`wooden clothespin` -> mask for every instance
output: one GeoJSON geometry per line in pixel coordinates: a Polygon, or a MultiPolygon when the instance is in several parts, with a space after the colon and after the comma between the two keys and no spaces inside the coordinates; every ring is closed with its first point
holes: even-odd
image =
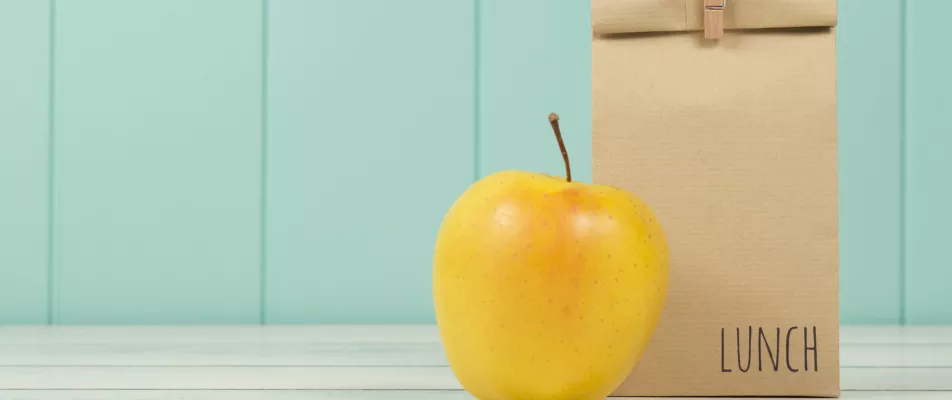
{"type": "Polygon", "coordinates": [[[703,21],[704,19],[704,34],[706,39],[718,39],[722,38],[724,30],[724,17],[723,15],[727,0],[704,0],[703,21]]]}

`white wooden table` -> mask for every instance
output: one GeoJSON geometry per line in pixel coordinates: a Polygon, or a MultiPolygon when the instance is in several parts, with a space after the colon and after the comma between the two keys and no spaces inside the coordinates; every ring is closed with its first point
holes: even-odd
{"type": "MultiPolygon", "coordinates": [[[[147,400],[382,399],[471,399],[448,369],[435,326],[404,326],[80,327],[0,327],[0,400],[90,400],[123,399],[147,400]]],[[[845,327],[841,329],[842,399],[952,399],[952,327],[845,327]]]]}

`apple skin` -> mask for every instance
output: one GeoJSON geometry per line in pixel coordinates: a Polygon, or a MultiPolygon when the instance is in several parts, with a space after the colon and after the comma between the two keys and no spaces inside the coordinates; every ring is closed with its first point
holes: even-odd
{"type": "Polygon", "coordinates": [[[604,399],[621,385],[641,357],[656,328],[667,296],[669,273],[669,249],[664,233],[653,211],[635,195],[614,187],[588,184],[540,173],[509,170],[492,174],[471,185],[450,207],[439,228],[433,259],[433,291],[435,312],[442,344],[453,373],[470,394],[482,400],[567,400],[604,399]]]}

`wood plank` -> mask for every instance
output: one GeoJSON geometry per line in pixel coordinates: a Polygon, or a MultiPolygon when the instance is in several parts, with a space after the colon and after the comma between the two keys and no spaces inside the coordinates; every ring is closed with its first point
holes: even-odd
{"type": "Polygon", "coordinates": [[[0,65],[0,194],[0,283],[0,323],[45,323],[47,319],[49,167],[48,151],[49,141],[49,5],[46,1],[23,0],[1,0],[0,5],[0,51],[4,58],[0,65]]]}
{"type": "Polygon", "coordinates": [[[898,323],[900,319],[900,173],[901,47],[900,2],[889,0],[842,0],[838,4],[837,55],[838,116],[840,216],[840,320],[845,323],[898,323]]]}
{"type": "Polygon", "coordinates": [[[407,2],[290,0],[270,3],[267,159],[267,323],[413,323],[434,321],[431,300],[431,251],[443,214],[473,180],[474,120],[473,6],[471,2],[431,0],[407,2]]]}
{"type": "Polygon", "coordinates": [[[952,343],[945,344],[906,344],[902,345],[890,344],[840,344],[841,367],[902,367],[906,368],[927,367],[943,367],[952,368],[952,343]]]}
{"type": "MultiPolygon", "coordinates": [[[[448,366],[435,326],[398,325],[394,326],[297,326],[195,327],[22,327],[0,328],[0,365],[11,366],[414,366],[448,366]]],[[[840,352],[842,367],[952,367],[952,343],[947,331],[933,327],[910,327],[889,331],[881,328],[879,334],[860,334],[873,328],[843,329],[840,352]]]]}
{"type": "Polygon", "coordinates": [[[243,344],[252,343],[307,344],[312,343],[345,344],[373,343],[386,344],[438,344],[440,339],[435,325],[239,325],[215,326],[189,325],[177,326],[0,326],[0,343],[9,344],[153,344],[243,344]]]}
{"type": "Polygon", "coordinates": [[[336,366],[446,366],[447,362],[434,325],[344,326],[111,326],[0,327],[0,365],[17,366],[336,366]]]}
{"type": "Polygon", "coordinates": [[[517,2],[481,1],[479,13],[479,173],[481,177],[504,169],[520,169],[565,176],[564,163],[547,119],[550,112],[558,112],[564,141],[572,166],[573,181],[591,182],[591,28],[589,1],[579,0],[564,1],[557,6],[546,0],[526,0],[517,2]]]}
{"type": "MultiPolygon", "coordinates": [[[[103,341],[99,343],[84,343],[0,344],[0,354],[4,354],[0,366],[415,366],[447,366],[448,362],[441,346],[436,343],[417,344],[351,343],[285,343],[270,341],[239,343],[219,343],[212,341],[197,341],[190,343],[135,343],[117,344],[103,341]]],[[[841,347],[841,366],[846,367],[952,367],[952,344],[938,345],[920,345],[846,344],[841,347]]]]}
{"type": "MultiPolygon", "coordinates": [[[[78,344],[99,343],[127,344],[132,343],[244,343],[260,341],[282,343],[381,343],[439,343],[440,338],[435,324],[402,325],[373,324],[369,325],[237,325],[220,326],[212,325],[160,326],[0,326],[0,343],[15,344],[74,343],[78,344]]],[[[848,325],[840,327],[840,344],[937,344],[952,343],[952,326],[879,326],[848,325]]]]}
{"type": "Polygon", "coordinates": [[[68,324],[247,323],[259,321],[259,293],[261,90],[261,2],[257,0],[156,0],[129,2],[93,0],[56,3],[56,101],[55,292],[56,322],[68,324]]]}
{"type": "Polygon", "coordinates": [[[893,400],[897,399],[908,400],[945,400],[949,399],[952,393],[945,391],[910,391],[890,390],[888,391],[845,391],[841,392],[841,399],[884,400],[893,400]]]}
{"type": "Polygon", "coordinates": [[[132,389],[145,390],[186,389],[190,390],[213,389],[256,390],[261,389],[324,389],[421,390],[460,390],[461,387],[448,367],[278,367],[251,367],[0,367],[0,387],[8,389],[132,389]]]}
{"type": "MultiPolygon", "coordinates": [[[[397,400],[453,400],[476,399],[466,392],[458,390],[440,390],[436,391],[418,390],[407,391],[403,390],[348,390],[344,391],[330,390],[247,390],[243,391],[225,390],[169,390],[147,391],[99,390],[64,390],[58,391],[42,390],[18,391],[0,390],[0,396],[14,400],[126,400],[130,399],[141,400],[297,400],[312,399],[349,399],[372,400],[380,399],[397,400]]],[[[896,399],[923,400],[947,400],[952,393],[946,392],[920,392],[900,391],[854,392],[842,392],[841,399],[856,400],[875,400],[896,399]]],[[[709,400],[709,398],[666,398],[644,397],[638,399],[649,400],[709,400]]],[[[776,400],[784,400],[788,398],[772,398],[776,400]]]]}
{"type": "Polygon", "coordinates": [[[848,325],[840,327],[841,344],[952,344],[952,326],[874,326],[848,325]]]}
{"type": "Polygon", "coordinates": [[[901,391],[952,391],[952,368],[909,368],[895,367],[893,368],[842,368],[841,373],[841,389],[846,391],[855,390],[869,390],[874,391],[878,390],[901,391]]]}
{"type": "Polygon", "coordinates": [[[115,344],[106,342],[89,344],[0,344],[0,366],[413,366],[447,366],[448,362],[440,344],[389,344],[367,343],[341,344],[311,343],[286,344],[277,342],[219,343],[212,342],[176,343],[171,344],[155,343],[115,344]]]}
{"type": "MultiPolygon", "coordinates": [[[[401,390],[460,391],[461,387],[446,364],[432,325],[370,326],[339,326],[149,327],[0,327],[0,354],[5,354],[0,371],[0,387],[27,390],[45,389],[174,390],[263,390],[258,394],[296,390],[348,390],[401,390]]],[[[952,391],[952,344],[943,342],[948,328],[930,327],[848,327],[841,331],[843,336],[841,381],[844,398],[879,398],[849,392],[886,390],[894,396],[897,390],[920,391],[952,391]]],[[[919,393],[910,393],[911,398],[920,398],[919,393]]]]}
{"type": "Polygon", "coordinates": [[[952,168],[952,122],[949,118],[949,111],[952,107],[952,54],[949,50],[948,39],[952,34],[952,27],[942,17],[952,12],[952,2],[941,0],[919,0],[903,2],[907,6],[906,62],[906,194],[906,292],[907,321],[913,324],[952,324],[952,292],[948,288],[952,275],[952,255],[949,251],[948,228],[952,223],[952,186],[949,179],[949,172],[952,168]]]}
{"type": "Polygon", "coordinates": [[[447,391],[405,390],[273,390],[246,390],[242,391],[228,390],[170,390],[148,391],[100,390],[72,390],[50,391],[46,390],[26,391],[12,391],[0,390],[0,397],[13,400],[147,400],[310,400],[314,399],[369,400],[383,399],[392,400],[453,400],[476,399],[465,392],[458,390],[447,391]]]}
{"type": "MultiPolygon", "coordinates": [[[[174,389],[197,390],[277,390],[281,389],[392,390],[462,390],[449,367],[253,367],[0,367],[0,386],[9,389],[54,389],[165,390],[174,389]]],[[[867,390],[952,391],[952,368],[843,368],[841,372],[841,386],[843,390],[867,390]]]]}

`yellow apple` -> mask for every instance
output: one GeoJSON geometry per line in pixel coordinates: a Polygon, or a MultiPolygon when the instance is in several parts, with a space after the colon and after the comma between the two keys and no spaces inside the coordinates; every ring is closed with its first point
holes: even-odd
{"type": "Polygon", "coordinates": [[[566,165],[566,177],[511,170],[494,173],[472,184],[452,205],[441,224],[435,246],[433,273],[434,306],[441,339],[450,367],[462,386],[480,400],[568,400],[605,399],[624,381],[642,355],[656,327],[667,294],[669,258],[667,241],[657,218],[647,204],[633,194],[614,187],[572,181],[569,163],[558,125],[558,115],[549,115],[566,165]]]}

